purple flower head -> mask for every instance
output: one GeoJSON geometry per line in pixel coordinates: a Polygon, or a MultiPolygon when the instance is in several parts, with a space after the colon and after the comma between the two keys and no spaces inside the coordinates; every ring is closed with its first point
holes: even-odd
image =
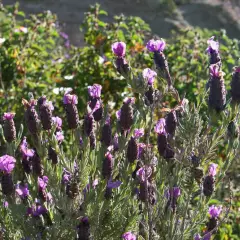
{"type": "Polygon", "coordinates": [[[120,120],[121,113],[121,109],[117,111],[116,114],[117,120],[120,120]]]}
{"type": "Polygon", "coordinates": [[[210,234],[212,233],[206,232],[205,232],[203,237],[202,240],[210,240],[212,235],[210,234]]]}
{"type": "Polygon", "coordinates": [[[7,155],[2,155],[4,156],[0,157],[0,170],[7,173],[11,173],[15,166],[16,159],[14,157],[7,155]]]}
{"type": "Polygon", "coordinates": [[[63,101],[64,104],[75,104],[75,106],[78,102],[78,99],[76,95],[72,94],[70,94],[71,90],[69,91],[68,91],[64,94],[63,101]]]}
{"type": "Polygon", "coordinates": [[[194,240],[201,240],[202,239],[200,234],[195,234],[194,236],[194,240]]]}
{"type": "Polygon", "coordinates": [[[166,45],[165,41],[163,39],[159,40],[156,40],[153,39],[149,40],[146,46],[149,51],[154,52],[159,52],[163,51],[166,45]]]}
{"type": "Polygon", "coordinates": [[[148,83],[148,85],[151,85],[152,86],[154,82],[155,78],[157,75],[157,73],[149,68],[145,68],[142,73],[144,79],[147,79],[148,83]]]}
{"type": "Polygon", "coordinates": [[[218,52],[219,50],[219,43],[218,41],[214,41],[214,36],[212,36],[209,40],[208,38],[207,45],[208,43],[208,48],[205,50],[210,54],[214,52],[218,52]]]}
{"type": "Polygon", "coordinates": [[[210,165],[208,171],[209,175],[214,177],[217,173],[217,170],[218,164],[213,163],[211,164],[210,165]]]}
{"type": "Polygon", "coordinates": [[[62,182],[63,184],[67,184],[70,180],[71,179],[71,175],[70,172],[65,169],[64,168],[62,178],[62,182]]]}
{"type": "Polygon", "coordinates": [[[127,104],[134,104],[135,102],[135,98],[133,97],[127,97],[124,99],[124,103],[127,104]]]}
{"type": "Polygon", "coordinates": [[[67,40],[68,38],[69,40],[69,36],[64,32],[61,32],[59,33],[61,37],[67,40]]]}
{"type": "Polygon", "coordinates": [[[143,166],[145,167],[141,167],[136,173],[136,175],[140,182],[143,182],[147,180],[145,179],[148,179],[152,174],[152,168],[148,166],[143,166]]]}
{"type": "Polygon", "coordinates": [[[140,138],[144,135],[144,129],[142,128],[140,129],[135,129],[134,132],[134,137],[135,139],[140,138]]]}
{"type": "Polygon", "coordinates": [[[23,199],[27,197],[28,195],[29,197],[29,193],[28,184],[23,185],[17,184],[16,187],[16,191],[20,198],[21,197],[23,199]]]}
{"type": "Polygon", "coordinates": [[[48,177],[46,176],[41,177],[43,178],[38,177],[38,186],[41,190],[45,190],[47,186],[48,182],[48,177]]]}
{"type": "Polygon", "coordinates": [[[125,56],[126,48],[126,44],[123,42],[116,42],[112,44],[112,52],[118,57],[123,57],[125,56]]]}
{"type": "Polygon", "coordinates": [[[212,66],[211,64],[209,68],[210,72],[210,75],[213,77],[219,77],[220,75],[219,66],[216,64],[212,64],[212,66]]]}
{"type": "Polygon", "coordinates": [[[56,116],[57,117],[52,117],[53,124],[54,123],[57,127],[57,129],[61,129],[62,125],[62,119],[60,117],[56,116]]]}
{"type": "Polygon", "coordinates": [[[111,159],[113,158],[112,154],[109,152],[108,151],[105,155],[106,158],[111,159]]]}
{"type": "Polygon", "coordinates": [[[173,198],[177,198],[181,195],[181,191],[179,187],[174,187],[172,188],[167,190],[165,194],[168,199],[173,198]]]}
{"type": "Polygon", "coordinates": [[[31,216],[32,215],[34,217],[39,217],[39,216],[47,213],[47,209],[43,206],[38,204],[36,206],[32,208],[31,216]]]}
{"type": "Polygon", "coordinates": [[[208,211],[212,219],[213,218],[218,218],[222,211],[222,206],[218,206],[212,205],[209,207],[209,211],[208,211]]]}
{"type": "Polygon", "coordinates": [[[88,92],[90,97],[93,98],[100,98],[101,96],[101,94],[102,86],[98,84],[94,84],[93,86],[88,86],[88,92]]]}
{"type": "Polygon", "coordinates": [[[112,182],[112,179],[109,179],[107,183],[107,188],[114,189],[114,188],[118,188],[122,183],[122,182],[118,180],[119,181],[112,182]]]}
{"type": "Polygon", "coordinates": [[[136,236],[131,232],[127,232],[123,234],[122,237],[124,240],[136,240],[136,236]]]}
{"type": "Polygon", "coordinates": [[[161,134],[166,134],[165,125],[166,125],[165,120],[166,119],[162,118],[156,123],[158,124],[156,124],[154,129],[156,133],[161,134]]]}
{"type": "Polygon", "coordinates": [[[64,44],[64,45],[66,48],[70,48],[70,41],[68,39],[64,44]]]}
{"type": "Polygon", "coordinates": [[[8,208],[9,204],[7,201],[3,201],[5,202],[3,204],[4,208],[8,208]]]}
{"type": "Polygon", "coordinates": [[[12,113],[10,112],[8,113],[4,113],[3,118],[3,120],[12,120],[14,118],[15,114],[16,113],[12,113]]]}
{"type": "Polygon", "coordinates": [[[138,143],[138,159],[140,159],[142,154],[146,147],[146,144],[144,143],[138,143]]]}
{"type": "Polygon", "coordinates": [[[58,131],[57,133],[56,131],[56,138],[59,143],[60,143],[64,140],[64,136],[62,131],[58,131]]]}
{"type": "Polygon", "coordinates": [[[34,151],[33,149],[29,149],[28,146],[28,144],[26,140],[26,137],[24,137],[22,142],[20,146],[20,150],[22,154],[23,158],[32,157],[34,156],[34,151]]]}

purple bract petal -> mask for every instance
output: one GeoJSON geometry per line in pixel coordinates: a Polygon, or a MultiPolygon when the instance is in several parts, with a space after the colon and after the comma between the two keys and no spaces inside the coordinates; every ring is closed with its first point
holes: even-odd
{"type": "Polygon", "coordinates": [[[118,181],[113,182],[111,181],[113,180],[109,179],[107,184],[107,188],[112,188],[110,189],[118,188],[122,183],[122,182],[118,180],[118,181]]]}
{"type": "Polygon", "coordinates": [[[124,240],[136,240],[136,236],[132,233],[131,232],[127,232],[123,234],[122,237],[124,240]]]}
{"type": "Polygon", "coordinates": [[[165,125],[166,125],[165,120],[166,119],[162,118],[156,123],[158,124],[156,124],[154,129],[156,133],[161,134],[166,134],[165,125]]]}
{"type": "Polygon", "coordinates": [[[11,173],[15,166],[16,159],[14,157],[7,155],[3,155],[5,156],[0,157],[0,170],[7,173],[11,173]]]}
{"type": "Polygon", "coordinates": [[[18,184],[16,187],[16,191],[18,195],[22,198],[25,198],[30,195],[29,194],[28,184],[23,185],[25,186],[21,185],[18,184]]]}
{"type": "Polygon", "coordinates": [[[33,149],[29,149],[28,146],[28,144],[26,140],[26,137],[24,137],[22,142],[20,146],[20,150],[22,154],[23,158],[32,157],[33,157],[34,153],[34,150],[33,149]]]}
{"type": "Polygon", "coordinates": [[[140,129],[135,129],[134,132],[134,137],[135,139],[140,138],[144,135],[144,129],[142,128],[140,129]]]}
{"type": "Polygon", "coordinates": [[[123,42],[116,42],[114,43],[113,43],[111,47],[112,47],[112,51],[116,56],[121,57],[125,56],[126,50],[126,44],[123,42]]]}
{"type": "Polygon", "coordinates": [[[88,92],[90,97],[95,98],[100,98],[101,96],[101,94],[102,86],[98,84],[94,84],[93,86],[88,86],[88,92]]]}
{"type": "Polygon", "coordinates": [[[194,240],[201,240],[201,235],[199,234],[195,234],[194,236],[194,240]]]}
{"type": "Polygon", "coordinates": [[[63,101],[64,104],[75,104],[75,106],[78,102],[78,99],[76,95],[72,94],[70,94],[71,90],[69,91],[68,91],[64,94],[63,101]]]}
{"type": "Polygon", "coordinates": [[[56,123],[57,127],[57,128],[61,128],[62,124],[62,119],[60,117],[56,116],[57,117],[52,117],[52,119],[55,125],[56,123]]]}
{"type": "Polygon", "coordinates": [[[116,114],[117,119],[120,120],[121,113],[121,109],[117,111],[116,114]]]}
{"type": "Polygon", "coordinates": [[[209,207],[209,211],[208,211],[212,219],[213,218],[218,218],[222,211],[222,206],[218,206],[212,205],[209,207]]]}
{"type": "Polygon", "coordinates": [[[59,143],[60,143],[64,140],[64,136],[62,131],[58,131],[57,133],[56,131],[56,138],[59,143]]]}
{"type": "Polygon", "coordinates": [[[46,176],[41,177],[43,178],[38,177],[38,184],[39,188],[43,189],[42,190],[46,189],[48,182],[48,177],[46,176]]]}
{"type": "Polygon", "coordinates": [[[124,103],[130,104],[134,104],[135,102],[135,98],[133,97],[127,97],[124,99],[124,103]]]}
{"type": "Polygon", "coordinates": [[[149,68],[145,68],[142,73],[143,77],[143,78],[147,79],[148,83],[148,85],[153,85],[155,78],[157,75],[157,73],[149,68]]]}
{"type": "Polygon", "coordinates": [[[208,171],[209,175],[214,177],[217,173],[217,170],[218,164],[213,163],[211,164],[210,165],[208,171]]]}
{"type": "Polygon", "coordinates": [[[8,113],[4,113],[3,118],[3,120],[10,120],[14,118],[15,114],[16,113],[12,113],[10,112],[8,113]]]}
{"type": "Polygon", "coordinates": [[[219,66],[216,64],[212,64],[212,66],[211,64],[209,68],[210,72],[210,75],[213,77],[219,77],[220,75],[219,66]]]}
{"type": "Polygon", "coordinates": [[[136,175],[139,180],[139,181],[143,182],[147,179],[152,175],[152,168],[147,166],[145,166],[141,168],[136,172],[136,175]]]}
{"type": "Polygon", "coordinates": [[[214,36],[212,36],[207,42],[209,46],[208,47],[206,51],[209,53],[212,53],[213,51],[218,52],[219,50],[219,43],[218,41],[214,41],[214,36]]]}
{"type": "Polygon", "coordinates": [[[147,46],[146,46],[149,51],[154,52],[159,52],[163,51],[166,45],[165,41],[163,39],[159,40],[156,40],[152,39],[148,41],[147,46]]]}

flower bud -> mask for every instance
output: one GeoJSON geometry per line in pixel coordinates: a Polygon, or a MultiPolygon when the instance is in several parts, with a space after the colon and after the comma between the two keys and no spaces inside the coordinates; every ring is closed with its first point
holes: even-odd
{"type": "Polygon", "coordinates": [[[91,114],[87,114],[86,116],[85,114],[84,121],[84,125],[83,123],[84,127],[84,131],[86,135],[86,136],[90,136],[90,134],[93,130],[94,126],[94,120],[92,115],[91,114]]]}
{"type": "Polygon", "coordinates": [[[138,157],[138,145],[134,137],[130,137],[132,138],[128,141],[127,152],[127,158],[129,163],[133,163],[138,157]]]}
{"type": "Polygon", "coordinates": [[[211,175],[209,175],[204,178],[203,187],[203,191],[204,195],[208,197],[212,195],[214,190],[214,177],[211,175]]]}
{"type": "Polygon", "coordinates": [[[124,57],[120,57],[118,58],[117,58],[115,62],[117,70],[124,78],[128,78],[128,77],[130,73],[130,67],[127,61],[124,57]]]}
{"type": "Polygon", "coordinates": [[[107,147],[111,145],[112,141],[112,132],[111,128],[110,121],[106,121],[102,129],[102,137],[101,139],[102,141],[107,147]]]}
{"type": "Polygon", "coordinates": [[[91,132],[89,136],[90,143],[90,147],[93,151],[96,147],[96,137],[94,132],[91,132]]]}
{"type": "Polygon", "coordinates": [[[112,156],[111,153],[107,152],[103,161],[102,168],[102,174],[103,178],[105,178],[109,179],[112,175],[114,165],[114,161],[112,156]]]}
{"type": "Polygon", "coordinates": [[[9,143],[15,140],[16,138],[16,131],[15,124],[13,120],[13,119],[15,115],[14,113],[4,113],[3,119],[4,121],[3,129],[4,133],[4,136],[7,142],[9,142],[9,143]]]}
{"type": "Polygon", "coordinates": [[[133,123],[133,112],[132,101],[130,100],[131,101],[126,100],[121,108],[120,116],[120,120],[119,121],[120,125],[123,130],[129,130],[131,127],[133,123]]]}
{"type": "Polygon", "coordinates": [[[80,222],[78,226],[77,227],[77,239],[80,240],[90,240],[90,226],[89,222],[88,217],[83,217],[80,222]]]}
{"type": "Polygon", "coordinates": [[[215,64],[210,66],[210,74],[211,76],[209,81],[209,85],[210,89],[208,102],[209,108],[214,109],[218,112],[223,110],[225,106],[226,102],[226,91],[224,83],[223,74],[220,70],[219,72],[219,66],[215,64]]]}
{"type": "Polygon", "coordinates": [[[33,157],[31,157],[32,166],[33,170],[33,173],[37,175],[38,176],[42,176],[44,172],[43,166],[41,162],[41,160],[36,150],[37,149],[34,149],[34,153],[33,157]]]}
{"type": "Polygon", "coordinates": [[[25,107],[25,115],[24,113],[26,123],[28,128],[29,132],[34,135],[38,133],[39,127],[39,118],[34,106],[36,105],[35,100],[31,99],[29,102],[26,100],[24,98],[22,102],[25,107]]]}
{"type": "Polygon", "coordinates": [[[63,101],[65,109],[68,125],[69,129],[76,129],[78,127],[79,123],[79,119],[78,110],[76,105],[78,102],[77,97],[78,96],[69,94],[69,92],[66,92],[64,96],[63,101]]]}
{"type": "Polygon", "coordinates": [[[52,127],[53,122],[52,117],[52,110],[54,109],[52,103],[52,102],[47,101],[46,97],[44,96],[42,96],[42,97],[38,99],[38,104],[40,116],[41,122],[44,130],[50,130],[52,127]]]}
{"type": "Polygon", "coordinates": [[[165,128],[167,133],[171,135],[174,135],[176,128],[177,124],[177,120],[176,113],[174,110],[170,112],[166,115],[166,124],[165,128]]]}
{"type": "Polygon", "coordinates": [[[55,150],[50,146],[49,145],[48,152],[48,158],[52,161],[52,165],[53,163],[54,165],[58,163],[58,156],[55,150]]]}
{"type": "Polygon", "coordinates": [[[12,194],[14,191],[14,186],[12,178],[12,174],[10,173],[5,173],[2,175],[1,184],[2,188],[2,192],[3,194],[8,196],[12,194]]]}
{"type": "Polygon", "coordinates": [[[150,86],[148,90],[148,91],[145,92],[145,103],[147,106],[151,106],[149,105],[153,104],[154,98],[154,90],[152,86],[150,86]]]}
{"type": "Polygon", "coordinates": [[[231,89],[230,91],[232,99],[233,102],[240,103],[240,67],[235,67],[234,70],[233,75],[232,73],[231,89]]]}

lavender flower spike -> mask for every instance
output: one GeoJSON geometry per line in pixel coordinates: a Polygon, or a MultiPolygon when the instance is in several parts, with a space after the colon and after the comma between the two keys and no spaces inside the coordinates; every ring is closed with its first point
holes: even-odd
{"type": "Polygon", "coordinates": [[[218,218],[222,211],[222,206],[218,206],[218,207],[214,205],[212,205],[209,207],[209,211],[208,211],[212,219],[213,218],[218,218]]]}
{"type": "Polygon", "coordinates": [[[157,73],[149,68],[145,68],[142,73],[144,79],[147,79],[148,83],[148,85],[152,86],[154,82],[155,78],[157,75],[157,73]]]}
{"type": "Polygon", "coordinates": [[[112,47],[112,51],[117,57],[121,57],[120,58],[125,56],[126,50],[126,44],[123,42],[117,42],[113,43],[111,47],[112,47]]]}
{"type": "Polygon", "coordinates": [[[146,46],[149,51],[154,52],[162,52],[164,49],[166,45],[165,41],[163,39],[159,40],[156,40],[152,39],[148,41],[147,46],[146,46]]]}
{"type": "Polygon", "coordinates": [[[8,113],[4,113],[3,117],[4,123],[3,128],[4,132],[4,136],[7,142],[11,142],[15,140],[16,138],[16,131],[15,124],[13,120],[13,119],[15,115],[15,113],[10,113],[10,112],[8,113]]]}
{"type": "Polygon", "coordinates": [[[123,234],[122,237],[124,240],[136,240],[136,236],[131,232],[127,232],[123,234]]]}

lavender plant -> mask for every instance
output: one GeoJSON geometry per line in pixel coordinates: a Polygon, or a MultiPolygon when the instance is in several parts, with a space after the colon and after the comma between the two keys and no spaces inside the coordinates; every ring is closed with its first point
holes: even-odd
{"type": "MultiPolygon", "coordinates": [[[[210,239],[217,234],[218,229],[227,218],[231,207],[231,202],[213,203],[216,191],[222,183],[228,185],[226,171],[239,153],[238,132],[232,133],[232,123],[238,123],[238,109],[237,92],[234,86],[238,86],[239,76],[238,71],[239,67],[235,67],[232,79],[231,99],[227,101],[221,60],[217,42],[210,38],[212,50],[208,50],[209,56],[210,71],[207,89],[203,90],[200,104],[193,104],[186,99],[179,96],[169,69],[167,58],[164,53],[166,42],[162,39],[149,41],[146,47],[152,54],[154,62],[153,70],[148,68],[141,70],[130,67],[125,42],[116,42],[111,45],[115,59],[116,71],[123,76],[133,93],[122,100],[122,106],[116,113],[116,117],[109,110],[109,105],[104,105],[101,96],[102,87],[98,84],[88,87],[89,99],[84,113],[80,117],[77,106],[78,97],[72,90],[64,93],[62,106],[65,110],[65,116],[55,116],[53,104],[44,95],[37,100],[32,97],[22,101],[25,114],[25,124],[29,134],[28,138],[22,136],[22,127],[16,135],[13,113],[4,113],[4,124],[0,131],[5,153],[0,158],[1,182],[1,229],[0,233],[6,239],[75,239],[84,240],[121,239],[128,240],[143,239],[147,240],[160,239],[210,239]],[[216,161],[220,145],[226,146],[227,157],[224,162],[216,161]],[[162,102],[166,95],[176,104],[166,109],[162,102]],[[64,132],[62,122],[66,122],[67,128],[64,132]],[[214,57],[219,61],[212,62],[214,57]]],[[[232,192],[229,186],[229,197],[232,192]]]]}

